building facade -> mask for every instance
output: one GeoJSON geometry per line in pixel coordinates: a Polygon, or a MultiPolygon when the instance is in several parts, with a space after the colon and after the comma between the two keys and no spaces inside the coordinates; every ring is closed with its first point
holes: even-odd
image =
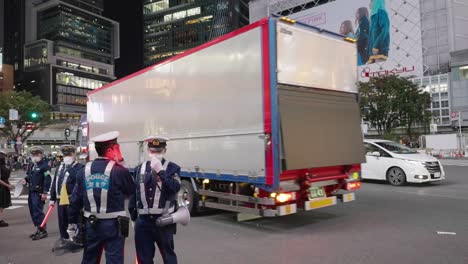
{"type": "Polygon", "coordinates": [[[58,121],[63,120],[79,120],[80,116],[86,112],[87,92],[99,88],[115,79],[114,74],[114,60],[119,57],[119,24],[102,16],[103,2],[94,0],[25,0],[24,5],[24,28],[19,30],[18,36],[24,31],[24,45],[20,48],[21,52],[17,57],[23,59],[14,62],[15,67],[16,89],[26,90],[38,95],[52,106],[53,110],[51,118],[58,121]]]}
{"type": "MultiPolygon", "coordinates": [[[[421,75],[413,76],[412,80],[431,94],[433,102],[430,109],[433,115],[432,121],[437,124],[448,129],[458,127],[458,121],[451,121],[451,113],[461,111],[464,118],[463,126],[468,127],[468,82],[465,78],[465,69],[468,69],[468,57],[467,53],[468,45],[468,0],[419,0],[421,23],[420,29],[423,54],[423,70],[421,75]]],[[[340,0],[252,0],[250,4],[250,23],[254,22],[268,15],[275,14],[285,16],[293,16],[298,13],[340,0]]],[[[392,24],[392,30],[398,32],[401,28],[392,24]]],[[[398,10],[391,10],[396,13],[403,13],[404,9],[398,10]]],[[[402,4],[408,4],[408,1],[403,1],[402,4]]],[[[319,15],[314,19],[319,19],[319,15]]]]}
{"type": "Polygon", "coordinates": [[[414,83],[421,87],[421,90],[428,92],[431,96],[431,105],[429,109],[432,115],[431,123],[436,124],[440,127],[444,127],[450,130],[452,125],[451,118],[451,106],[450,101],[449,86],[450,82],[448,74],[440,74],[442,75],[437,75],[421,77],[412,79],[413,83],[414,83]]]}
{"type": "Polygon", "coordinates": [[[147,66],[160,62],[170,57],[181,53],[248,24],[249,22],[249,15],[248,0],[163,0],[159,1],[147,0],[143,0],[143,13],[144,65],[147,66]]]}

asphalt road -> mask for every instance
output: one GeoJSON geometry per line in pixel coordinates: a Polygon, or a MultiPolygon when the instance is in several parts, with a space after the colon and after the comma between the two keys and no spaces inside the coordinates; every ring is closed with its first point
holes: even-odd
{"type": "MultiPolygon", "coordinates": [[[[458,166],[446,166],[447,180],[439,183],[394,187],[378,182],[366,182],[358,193],[355,202],[274,219],[261,219],[239,223],[235,221],[235,214],[218,211],[207,212],[202,216],[194,218],[188,227],[179,227],[176,237],[176,246],[180,263],[266,263],[270,264],[283,263],[307,263],[334,264],[349,263],[378,264],[435,263],[468,264],[468,167],[458,166]]],[[[58,234],[57,222],[55,212],[49,225],[49,238],[39,241],[31,241],[27,236],[33,229],[26,206],[6,211],[5,219],[12,226],[0,229],[0,263],[80,263],[81,252],[58,257],[51,254],[51,248],[58,234]]],[[[131,238],[126,243],[126,263],[134,263],[134,244],[131,238]]],[[[158,256],[156,263],[163,263],[158,256]]]]}

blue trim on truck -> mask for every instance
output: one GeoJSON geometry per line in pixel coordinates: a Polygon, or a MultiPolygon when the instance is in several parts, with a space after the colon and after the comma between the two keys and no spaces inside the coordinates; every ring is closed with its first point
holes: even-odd
{"type": "Polygon", "coordinates": [[[240,182],[256,184],[264,184],[265,180],[265,176],[257,177],[251,177],[243,175],[239,175],[237,176],[230,174],[219,174],[213,173],[193,172],[181,171],[180,173],[180,177],[191,178],[197,178],[214,180],[225,181],[240,182]]]}

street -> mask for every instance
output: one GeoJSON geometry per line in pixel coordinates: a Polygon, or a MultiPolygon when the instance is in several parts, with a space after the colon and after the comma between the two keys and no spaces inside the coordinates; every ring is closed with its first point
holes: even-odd
{"type": "MultiPolygon", "coordinates": [[[[209,211],[198,217],[194,217],[188,226],[179,226],[175,240],[179,263],[317,263],[325,264],[350,263],[374,264],[379,263],[442,263],[459,264],[468,263],[468,168],[465,163],[456,164],[446,166],[447,180],[439,183],[394,187],[382,182],[365,182],[358,192],[354,202],[279,218],[266,218],[238,223],[235,219],[235,214],[221,211],[209,211]]],[[[0,229],[0,264],[7,263],[15,264],[26,263],[80,263],[81,252],[57,257],[50,251],[58,235],[57,217],[54,211],[48,224],[49,238],[38,241],[32,241],[27,237],[33,230],[27,206],[24,199],[14,200],[14,207],[10,210],[6,210],[5,219],[11,226],[0,229]]],[[[135,263],[135,252],[132,232],[126,243],[125,263],[135,263]]],[[[156,263],[163,263],[158,255],[156,263]]],[[[18,174],[14,174],[14,180],[18,178],[18,174]]]]}

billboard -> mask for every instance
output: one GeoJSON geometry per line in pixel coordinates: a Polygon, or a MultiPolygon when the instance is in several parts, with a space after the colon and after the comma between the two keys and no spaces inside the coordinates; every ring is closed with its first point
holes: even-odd
{"type": "Polygon", "coordinates": [[[338,0],[293,14],[289,17],[298,21],[344,35],[357,40],[358,56],[357,62],[359,81],[367,81],[370,77],[374,77],[391,74],[395,74],[406,77],[417,77],[423,75],[423,60],[421,34],[421,17],[419,0],[338,0]]]}

